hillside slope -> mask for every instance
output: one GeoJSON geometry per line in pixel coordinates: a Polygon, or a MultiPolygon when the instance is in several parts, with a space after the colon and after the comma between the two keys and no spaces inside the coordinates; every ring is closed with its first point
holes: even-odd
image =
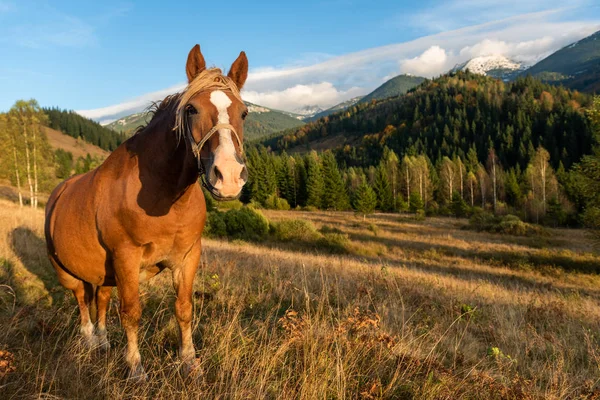
{"type": "Polygon", "coordinates": [[[125,138],[121,133],[102,126],[97,122],[82,116],[73,111],[63,110],[55,107],[53,108],[44,108],[43,111],[48,116],[50,128],[58,130],[76,139],[80,138],[107,151],[113,151],[123,142],[125,138]]]}
{"type": "Polygon", "coordinates": [[[305,121],[309,122],[318,120],[318,119],[332,114],[343,110],[354,105],[360,101],[364,96],[359,96],[350,99],[341,103],[335,105],[314,115],[310,118],[306,118],[305,121]]]}
{"type": "MultiPolygon", "coordinates": [[[[285,112],[245,102],[249,112],[244,125],[244,132],[246,140],[255,140],[284,130],[301,126],[305,123],[297,118],[285,112]]],[[[133,134],[138,127],[146,125],[151,118],[151,113],[143,112],[130,115],[110,123],[105,127],[129,136],[133,134]]]]}
{"type": "Polygon", "coordinates": [[[549,56],[523,72],[523,74],[529,74],[547,82],[563,85],[570,88],[592,93],[600,91],[600,31],[595,33],[581,40],[559,50],[549,56]]]}
{"type": "Polygon", "coordinates": [[[84,157],[88,154],[93,157],[105,158],[111,153],[96,146],[86,142],[80,139],[76,139],[59,131],[48,127],[42,127],[42,132],[47,136],[49,144],[54,150],[61,149],[69,152],[73,154],[74,159],[80,157],[84,157]]]}
{"type": "Polygon", "coordinates": [[[426,80],[422,77],[402,74],[404,75],[399,75],[387,81],[370,93],[360,99],[359,103],[366,103],[375,100],[388,98],[390,97],[403,95],[411,89],[417,86],[426,80]]]}
{"type": "Polygon", "coordinates": [[[537,147],[542,144],[549,152],[556,168],[561,161],[566,168],[590,151],[592,140],[591,128],[583,110],[591,103],[591,97],[546,84],[530,77],[507,84],[499,80],[468,72],[459,72],[425,82],[407,95],[368,103],[360,103],[343,113],[338,113],[275,137],[265,140],[262,144],[275,150],[293,151],[297,149],[326,148],[338,149],[338,159],[349,165],[372,165],[378,163],[386,146],[401,154],[408,152],[425,153],[434,163],[444,156],[465,158],[470,149],[474,148],[480,160],[485,160],[490,146],[494,147],[503,165],[524,167],[537,147]]]}

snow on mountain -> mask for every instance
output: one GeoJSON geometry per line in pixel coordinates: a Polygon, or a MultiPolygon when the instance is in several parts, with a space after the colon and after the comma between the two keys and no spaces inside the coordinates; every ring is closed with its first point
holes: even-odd
{"type": "Polygon", "coordinates": [[[363,96],[358,96],[338,104],[328,109],[329,110],[334,111],[338,111],[352,106],[362,99],[363,96]]]}
{"type": "Polygon", "coordinates": [[[251,113],[264,113],[271,112],[271,109],[261,106],[256,105],[248,102],[245,102],[248,108],[248,112],[251,113]]]}
{"type": "Polygon", "coordinates": [[[489,55],[487,56],[482,56],[471,59],[464,63],[455,66],[451,71],[453,72],[461,70],[468,70],[471,72],[483,75],[487,75],[498,78],[504,79],[510,77],[510,75],[525,68],[523,64],[507,58],[507,57],[500,55],[489,55]]]}
{"type": "Polygon", "coordinates": [[[304,118],[307,118],[312,116],[318,113],[323,111],[323,109],[317,105],[307,105],[294,110],[294,113],[300,115],[304,118]]]}

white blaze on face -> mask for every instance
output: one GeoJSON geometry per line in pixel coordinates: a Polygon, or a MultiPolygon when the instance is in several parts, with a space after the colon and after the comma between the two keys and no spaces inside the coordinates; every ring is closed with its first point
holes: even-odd
{"type": "MultiPolygon", "coordinates": [[[[219,90],[211,92],[210,99],[211,103],[215,106],[218,112],[218,124],[229,124],[230,120],[229,119],[228,108],[232,103],[231,99],[223,92],[219,90]]],[[[225,128],[223,129],[219,129],[219,144],[215,152],[215,160],[221,152],[225,156],[235,157],[235,149],[230,130],[225,128]]]]}
{"type": "MultiPolygon", "coordinates": [[[[230,129],[223,128],[218,130],[219,136],[219,144],[214,152],[214,158],[213,165],[215,169],[219,171],[220,175],[214,184],[214,187],[222,197],[233,197],[238,196],[245,182],[241,175],[245,165],[239,162],[236,156],[236,150],[232,138],[232,133],[230,129]]],[[[228,108],[232,103],[231,99],[222,91],[216,90],[211,93],[210,98],[211,103],[216,107],[218,114],[218,124],[229,124],[230,120],[228,108]]]]}

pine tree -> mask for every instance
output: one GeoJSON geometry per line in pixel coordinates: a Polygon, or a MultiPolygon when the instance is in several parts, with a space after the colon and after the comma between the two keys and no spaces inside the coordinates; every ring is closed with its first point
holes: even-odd
{"type": "Polygon", "coordinates": [[[322,156],[322,173],[323,177],[322,204],[322,209],[342,210],[348,208],[349,204],[348,198],[342,178],[338,168],[336,159],[331,151],[326,151],[322,156]]]}
{"type": "Polygon", "coordinates": [[[374,189],[377,196],[377,207],[382,211],[391,211],[393,206],[393,196],[391,187],[388,178],[385,166],[382,162],[377,169],[375,174],[374,189]]]}
{"type": "Polygon", "coordinates": [[[377,202],[377,198],[376,194],[370,186],[363,182],[357,189],[354,195],[353,204],[355,210],[363,214],[363,219],[366,219],[366,214],[371,214],[374,210],[376,206],[377,202]]]}
{"type": "Polygon", "coordinates": [[[307,205],[318,208],[322,205],[323,183],[323,179],[320,161],[316,152],[313,151],[307,155],[307,179],[306,183],[307,189],[307,205]]]}

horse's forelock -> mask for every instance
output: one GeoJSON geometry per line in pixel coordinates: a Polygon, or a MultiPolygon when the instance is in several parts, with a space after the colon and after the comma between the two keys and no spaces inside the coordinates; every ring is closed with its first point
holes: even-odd
{"type": "Polygon", "coordinates": [[[221,70],[217,68],[203,70],[193,81],[189,83],[185,90],[178,95],[177,107],[175,111],[176,115],[174,130],[176,131],[179,139],[183,135],[185,127],[185,120],[184,115],[186,106],[192,98],[201,92],[219,90],[229,91],[240,101],[242,101],[238,88],[231,78],[223,75],[221,70]]]}

